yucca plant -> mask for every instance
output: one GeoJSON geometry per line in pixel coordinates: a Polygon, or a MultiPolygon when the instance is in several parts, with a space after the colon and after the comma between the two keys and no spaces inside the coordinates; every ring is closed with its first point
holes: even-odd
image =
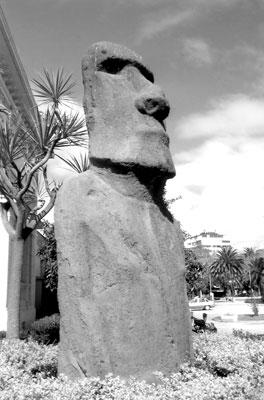
{"type": "Polygon", "coordinates": [[[77,114],[68,114],[61,111],[61,105],[70,100],[74,85],[71,75],[66,76],[61,68],[53,75],[44,69],[44,76],[34,80],[36,89],[35,94],[44,104],[48,106],[44,112],[40,112],[38,108],[31,110],[31,118],[26,120],[22,115],[17,115],[10,110],[1,112],[5,114],[0,125],[0,193],[3,200],[0,204],[1,215],[3,223],[10,237],[10,246],[12,253],[11,261],[9,267],[9,282],[7,304],[8,317],[7,338],[19,338],[19,324],[20,286],[25,240],[35,228],[39,227],[40,221],[51,209],[55,202],[58,187],[55,183],[48,180],[47,173],[47,163],[54,155],[57,149],[71,145],[86,145],[87,136],[84,119],[77,114]]]}

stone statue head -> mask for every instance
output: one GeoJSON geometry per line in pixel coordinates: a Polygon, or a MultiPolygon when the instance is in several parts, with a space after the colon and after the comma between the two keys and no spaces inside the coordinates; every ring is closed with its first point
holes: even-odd
{"type": "Polygon", "coordinates": [[[143,62],[142,57],[125,47],[116,44],[105,42],[93,44],[82,61],[82,70],[84,86],[84,106],[89,136],[90,156],[91,164],[106,163],[114,165],[121,165],[130,169],[147,170],[169,179],[175,175],[175,171],[169,147],[169,138],[167,134],[164,121],[169,113],[170,107],[162,91],[154,82],[153,74],[143,62]]]}

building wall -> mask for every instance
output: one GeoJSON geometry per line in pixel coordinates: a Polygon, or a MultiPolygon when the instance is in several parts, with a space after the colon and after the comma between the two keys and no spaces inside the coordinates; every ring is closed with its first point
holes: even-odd
{"type": "Polygon", "coordinates": [[[1,273],[0,286],[0,330],[6,330],[7,319],[6,300],[7,296],[7,292],[8,258],[8,239],[9,241],[8,235],[5,230],[3,226],[0,221],[0,255],[1,253],[0,262],[0,269],[1,273]]]}
{"type": "Polygon", "coordinates": [[[226,247],[231,247],[231,245],[230,240],[223,235],[215,232],[206,232],[206,231],[199,234],[189,238],[185,241],[185,247],[188,248],[194,248],[200,246],[206,248],[212,253],[214,253],[220,250],[221,248],[226,247]]]}
{"type": "MultiPolygon", "coordinates": [[[[25,328],[29,327],[31,323],[35,320],[36,314],[35,300],[36,282],[36,270],[40,270],[40,260],[37,255],[38,245],[37,241],[39,233],[37,231],[33,231],[30,236],[26,239],[24,252],[22,272],[21,273],[21,283],[20,306],[20,320],[21,328],[25,328]]],[[[9,243],[9,262],[10,264],[14,253],[12,247],[12,240],[9,243]]]]}

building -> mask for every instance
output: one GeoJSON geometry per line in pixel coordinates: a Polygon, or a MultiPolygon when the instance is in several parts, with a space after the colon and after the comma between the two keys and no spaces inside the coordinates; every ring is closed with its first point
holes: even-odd
{"type": "MultiPolygon", "coordinates": [[[[30,117],[30,113],[34,112],[36,105],[27,77],[3,12],[0,5],[0,108],[14,111],[23,116],[26,122],[30,117]]],[[[25,251],[21,282],[21,295],[20,318],[22,326],[27,326],[35,319],[36,313],[36,274],[40,276],[37,282],[37,286],[40,286],[41,267],[39,258],[36,254],[39,240],[44,240],[38,232],[34,232],[27,238],[25,251]]],[[[0,330],[5,330],[7,321],[6,310],[6,304],[8,281],[8,265],[13,255],[11,242],[9,243],[8,236],[0,220],[0,232],[1,254],[0,269],[1,267],[0,292],[0,330]]],[[[3,112],[0,122],[6,117],[3,112]]]]}
{"type": "Polygon", "coordinates": [[[211,252],[209,253],[214,253],[218,251],[222,248],[229,248],[231,247],[230,240],[226,238],[223,234],[219,234],[215,232],[204,231],[204,232],[186,239],[184,244],[186,248],[190,248],[201,247],[209,250],[211,252]]]}
{"type": "Polygon", "coordinates": [[[8,109],[15,110],[21,113],[27,118],[36,106],[36,104],[26,75],[20,58],[10,31],[1,6],[0,7],[0,103],[8,108],[8,109]]]}

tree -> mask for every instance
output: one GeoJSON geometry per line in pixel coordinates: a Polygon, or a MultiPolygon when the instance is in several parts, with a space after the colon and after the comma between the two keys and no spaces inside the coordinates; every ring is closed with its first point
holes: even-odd
{"type": "Polygon", "coordinates": [[[44,274],[44,282],[46,288],[53,292],[57,290],[58,280],[58,276],[57,253],[57,247],[54,229],[54,224],[47,222],[49,221],[44,221],[42,227],[45,240],[42,245],[38,250],[37,254],[44,263],[45,267],[44,274]]]}
{"type": "Polygon", "coordinates": [[[251,264],[253,260],[257,257],[257,250],[256,250],[252,247],[245,247],[243,253],[244,261],[242,275],[242,281],[243,289],[247,291],[252,291],[252,283],[251,268],[251,264]]]}
{"type": "Polygon", "coordinates": [[[223,248],[216,253],[216,260],[212,263],[211,268],[211,272],[212,276],[216,278],[222,284],[226,291],[227,289],[231,290],[231,293],[234,294],[234,285],[241,285],[241,279],[244,261],[243,257],[238,254],[237,250],[231,248],[223,248]]]}
{"type": "Polygon", "coordinates": [[[260,291],[263,302],[264,300],[264,257],[255,257],[251,262],[250,266],[251,268],[252,284],[253,288],[255,285],[260,291]]]}
{"type": "Polygon", "coordinates": [[[193,294],[198,295],[199,291],[206,291],[210,285],[210,272],[209,267],[212,261],[212,257],[207,249],[201,247],[191,248],[185,248],[185,260],[186,270],[185,277],[187,285],[187,293],[190,298],[193,294]]]}
{"type": "Polygon", "coordinates": [[[71,75],[65,76],[63,70],[58,70],[56,74],[51,74],[44,69],[44,76],[33,81],[36,87],[36,96],[48,107],[44,112],[40,112],[38,108],[31,110],[31,119],[29,120],[9,110],[5,114],[4,120],[0,127],[0,194],[5,198],[5,202],[0,205],[2,221],[9,235],[12,252],[9,267],[9,279],[7,301],[7,311],[8,315],[7,328],[7,338],[19,338],[19,322],[20,286],[25,240],[34,229],[38,228],[41,220],[51,209],[55,202],[58,186],[48,180],[47,171],[47,164],[50,158],[54,157],[56,149],[71,145],[84,145],[86,134],[84,119],[79,118],[78,113],[71,115],[61,111],[62,104],[68,101],[74,86],[71,75]]]}
{"type": "Polygon", "coordinates": [[[252,273],[252,269],[256,270],[254,273],[256,278],[256,273],[258,268],[256,269],[256,264],[257,266],[259,262],[258,259],[259,258],[263,256],[263,250],[252,248],[254,247],[245,247],[243,253],[244,261],[242,277],[242,281],[243,287],[247,292],[251,291],[252,293],[253,286],[258,287],[257,283],[256,285],[256,279],[253,283],[252,273]]]}
{"type": "Polygon", "coordinates": [[[256,257],[257,251],[252,247],[245,247],[244,250],[243,254],[246,259],[251,259],[256,257]]]}

